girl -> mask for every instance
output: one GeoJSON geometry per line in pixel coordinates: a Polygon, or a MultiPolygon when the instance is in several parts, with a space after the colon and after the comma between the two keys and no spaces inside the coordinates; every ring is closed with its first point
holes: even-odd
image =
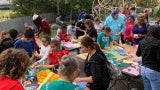
{"type": "Polygon", "coordinates": [[[51,50],[51,53],[49,55],[49,65],[39,65],[35,67],[39,67],[50,68],[53,68],[55,64],[57,64],[59,60],[60,60],[63,55],[67,55],[68,54],[68,50],[60,50],[60,43],[56,40],[51,41],[51,44],[50,44],[52,52],[51,50]]]}
{"type": "Polygon", "coordinates": [[[94,19],[94,26],[97,31],[97,33],[100,33],[102,31],[103,25],[98,17],[94,19]]]}
{"type": "Polygon", "coordinates": [[[50,36],[46,35],[43,36],[41,42],[42,40],[42,44],[40,48],[42,48],[40,50],[40,54],[36,57],[40,58],[42,58],[33,64],[34,66],[38,64],[39,63],[43,62],[43,64],[47,62],[47,59],[49,55],[49,53],[51,49],[51,48],[50,44],[51,40],[50,36]]]}
{"type": "Polygon", "coordinates": [[[8,49],[4,51],[0,54],[0,81],[1,85],[0,86],[0,90],[25,90],[21,84],[18,80],[19,79],[25,76],[26,73],[30,62],[28,54],[24,49],[8,49]]]}
{"type": "Polygon", "coordinates": [[[63,41],[67,42],[71,40],[68,38],[67,31],[67,25],[66,24],[62,24],[60,28],[61,29],[57,31],[57,34],[56,39],[59,41],[63,41]]]}
{"type": "Polygon", "coordinates": [[[127,42],[131,42],[133,45],[134,40],[132,32],[133,27],[135,19],[134,18],[132,15],[129,15],[127,19],[127,21],[125,25],[126,29],[125,27],[124,36],[124,40],[127,42]]]}
{"type": "Polygon", "coordinates": [[[0,53],[4,50],[9,48],[12,47],[13,47],[14,43],[14,39],[13,41],[10,37],[9,31],[5,30],[3,30],[2,32],[1,30],[0,37],[0,53]]]}
{"type": "Polygon", "coordinates": [[[2,32],[1,30],[0,37],[0,43],[1,43],[3,39],[8,38],[10,38],[9,32],[7,30],[3,30],[2,32]]]}

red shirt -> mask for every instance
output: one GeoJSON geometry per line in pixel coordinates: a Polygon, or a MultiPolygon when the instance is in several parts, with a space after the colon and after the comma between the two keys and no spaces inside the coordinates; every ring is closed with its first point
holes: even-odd
{"type": "Polygon", "coordinates": [[[6,77],[2,77],[1,79],[0,77],[0,90],[24,90],[23,86],[21,84],[18,80],[14,80],[10,78],[6,77]]]}
{"type": "Polygon", "coordinates": [[[124,40],[128,40],[132,42],[134,42],[134,39],[132,35],[131,37],[131,33],[133,28],[134,22],[133,24],[128,22],[126,22],[125,27],[126,27],[124,33],[124,40]]]}
{"type": "Polygon", "coordinates": [[[65,40],[65,42],[67,42],[71,40],[67,37],[67,33],[61,32],[59,34],[60,41],[65,40]]]}
{"type": "Polygon", "coordinates": [[[49,60],[49,65],[53,65],[58,63],[59,59],[61,59],[63,55],[68,55],[68,50],[61,50],[63,51],[53,52],[49,54],[49,58],[50,62],[49,60]]]}

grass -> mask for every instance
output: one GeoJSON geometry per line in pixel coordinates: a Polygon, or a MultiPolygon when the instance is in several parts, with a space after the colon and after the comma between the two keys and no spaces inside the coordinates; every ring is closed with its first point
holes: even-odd
{"type": "Polygon", "coordinates": [[[0,21],[5,21],[10,19],[10,14],[14,12],[10,10],[0,10],[0,21]]]}
{"type": "MultiPolygon", "coordinates": [[[[57,33],[57,30],[52,30],[51,28],[51,38],[54,39],[57,33]]],[[[39,37],[41,38],[43,34],[42,32],[39,37]]]]}

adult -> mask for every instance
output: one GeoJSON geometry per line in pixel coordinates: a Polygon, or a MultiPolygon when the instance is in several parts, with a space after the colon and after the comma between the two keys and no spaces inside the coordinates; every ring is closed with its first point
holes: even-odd
{"type": "Polygon", "coordinates": [[[144,14],[147,24],[149,21],[148,22],[149,17],[149,12],[147,8],[144,12],[144,14]]]}
{"type": "Polygon", "coordinates": [[[93,21],[90,19],[86,19],[84,23],[86,27],[87,31],[86,30],[86,35],[87,35],[93,39],[95,42],[97,39],[97,32],[95,28],[94,27],[93,21]]]}
{"type": "Polygon", "coordinates": [[[145,35],[147,32],[148,25],[145,23],[145,18],[143,13],[139,13],[137,17],[137,19],[136,23],[133,27],[133,35],[135,40],[135,44],[139,44],[139,43],[145,36],[145,35]]]}
{"type": "Polygon", "coordinates": [[[56,24],[60,25],[60,26],[65,22],[61,21],[61,15],[58,15],[56,19],[56,24]]]}
{"type": "Polygon", "coordinates": [[[22,87],[21,83],[17,80],[25,76],[26,73],[30,62],[29,60],[29,56],[28,56],[27,52],[24,51],[26,50],[20,49],[8,49],[4,51],[0,54],[0,81],[1,85],[0,86],[0,90],[24,90],[23,85],[22,87]]]}
{"type": "Polygon", "coordinates": [[[106,19],[104,23],[104,26],[109,27],[110,27],[111,31],[112,29],[112,34],[113,40],[114,40],[118,41],[120,38],[120,36],[123,32],[125,28],[124,21],[125,20],[121,17],[119,15],[117,10],[113,10],[111,14],[112,15],[109,15],[106,19]]]}
{"type": "Polygon", "coordinates": [[[107,59],[106,58],[103,52],[101,51],[99,46],[98,43],[94,42],[93,39],[87,36],[86,36],[81,39],[81,49],[84,53],[88,53],[87,57],[85,61],[85,64],[84,71],[86,75],[86,77],[82,77],[78,78],[75,79],[75,82],[87,82],[87,87],[91,88],[89,89],[92,90],[107,90],[108,87],[110,82],[110,76],[109,78],[108,68],[104,67],[107,59]]]}
{"type": "Polygon", "coordinates": [[[33,18],[33,22],[38,30],[38,32],[36,33],[39,37],[39,35],[42,31],[44,34],[51,35],[50,25],[49,24],[47,20],[45,19],[44,19],[38,15],[36,14],[34,14],[32,20],[33,18]]]}
{"type": "Polygon", "coordinates": [[[59,79],[60,80],[49,82],[51,83],[47,83],[42,86],[40,90],[46,90],[47,87],[47,90],[54,90],[52,89],[57,90],[84,90],[80,88],[74,84],[73,83],[74,79],[79,75],[80,71],[77,63],[76,60],[73,59],[69,57],[64,56],[63,58],[62,56],[62,59],[59,63],[59,68],[58,72],[60,76],[59,79]]]}
{"type": "Polygon", "coordinates": [[[138,49],[136,53],[137,56],[142,56],[142,60],[141,73],[143,81],[144,86],[144,90],[159,90],[160,86],[160,31],[154,26],[150,26],[148,30],[148,32],[144,39],[139,43],[139,45],[138,49]]]}

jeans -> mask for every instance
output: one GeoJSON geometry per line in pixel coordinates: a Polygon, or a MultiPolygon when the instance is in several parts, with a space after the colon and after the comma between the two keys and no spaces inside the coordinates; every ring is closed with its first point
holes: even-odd
{"type": "Polygon", "coordinates": [[[160,72],[155,71],[144,66],[141,66],[141,74],[143,81],[144,86],[144,90],[160,90],[160,72]]]}

